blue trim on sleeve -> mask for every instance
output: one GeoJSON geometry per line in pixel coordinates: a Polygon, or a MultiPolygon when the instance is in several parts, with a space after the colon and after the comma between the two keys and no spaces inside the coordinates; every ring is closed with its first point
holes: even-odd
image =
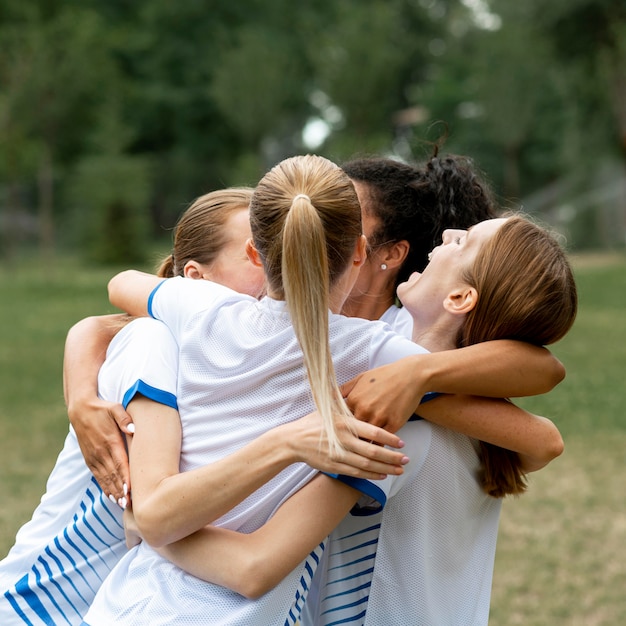
{"type": "MultiPolygon", "coordinates": [[[[439,392],[428,392],[421,398],[420,404],[423,404],[443,395],[446,395],[439,392]]],[[[419,421],[424,419],[417,414],[418,413],[414,413],[408,420],[408,422],[419,421]]]]}
{"type": "Polygon", "coordinates": [[[147,307],[148,315],[156,319],[152,311],[153,299],[158,289],[165,283],[167,279],[166,279],[162,281],[153,289],[148,298],[147,307]]]}
{"type": "Polygon", "coordinates": [[[160,389],[151,386],[139,379],[126,391],[123,398],[122,405],[126,409],[133,398],[139,393],[149,399],[172,408],[178,411],[177,399],[175,395],[160,389]]]}
{"type": "Polygon", "coordinates": [[[439,392],[429,392],[425,393],[420,402],[420,404],[423,404],[443,395],[445,395],[439,392]]]}
{"type": "Polygon", "coordinates": [[[372,515],[379,512],[386,504],[387,497],[384,491],[372,482],[365,479],[323,472],[328,476],[342,482],[368,496],[379,503],[380,507],[370,507],[359,509],[358,515],[363,516],[372,515]]]}

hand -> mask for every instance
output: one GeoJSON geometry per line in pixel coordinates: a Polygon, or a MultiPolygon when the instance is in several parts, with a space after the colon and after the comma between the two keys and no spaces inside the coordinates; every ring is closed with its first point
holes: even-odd
{"type": "Polygon", "coordinates": [[[129,550],[139,544],[143,539],[136,523],[134,515],[132,511],[132,507],[128,506],[124,511],[123,516],[123,521],[126,540],[126,545],[129,550]]]}
{"type": "Polygon", "coordinates": [[[341,389],[348,406],[356,418],[392,432],[397,432],[415,412],[423,395],[427,390],[420,389],[419,369],[416,365],[418,356],[407,359],[402,359],[394,363],[365,372],[343,385],[341,389]]]}
{"type": "Polygon", "coordinates": [[[104,401],[96,397],[79,405],[74,405],[68,409],[68,414],[77,436],[79,444],[87,465],[92,472],[106,496],[124,508],[130,500],[130,475],[128,457],[124,434],[133,435],[134,425],[130,416],[121,405],[104,401]]]}
{"type": "Polygon", "coordinates": [[[397,475],[403,473],[403,466],[410,460],[401,452],[383,447],[401,448],[405,444],[397,436],[373,425],[355,419],[349,426],[341,424],[338,428],[338,434],[344,449],[336,455],[331,455],[319,414],[315,412],[280,427],[287,433],[287,441],[294,453],[295,460],[306,463],[312,467],[324,472],[374,480],[383,479],[389,474],[397,475]]]}

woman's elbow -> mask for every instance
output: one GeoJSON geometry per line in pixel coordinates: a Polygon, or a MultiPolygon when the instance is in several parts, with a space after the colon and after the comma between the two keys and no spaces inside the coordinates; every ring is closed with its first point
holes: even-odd
{"type": "Polygon", "coordinates": [[[147,544],[156,549],[164,547],[168,545],[180,537],[175,537],[170,533],[167,521],[161,515],[146,508],[140,508],[134,507],[133,511],[137,527],[142,538],[147,544]]]}
{"type": "Polygon", "coordinates": [[[555,427],[553,432],[542,440],[543,445],[541,451],[529,454],[529,455],[520,454],[521,459],[524,472],[528,473],[537,471],[543,468],[563,453],[564,449],[564,442],[559,432],[555,427]]]}
{"type": "Polygon", "coordinates": [[[550,439],[549,444],[547,447],[546,456],[549,462],[553,460],[562,454],[564,450],[564,442],[560,432],[556,431],[550,439]]]}
{"type": "Polygon", "coordinates": [[[257,551],[251,550],[248,554],[235,583],[236,588],[232,589],[249,600],[256,600],[274,588],[281,580],[277,575],[275,570],[265,557],[257,558],[255,555],[257,551]]]}
{"type": "Polygon", "coordinates": [[[566,375],[566,370],[563,364],[560,360],[553,356],[554,363],[553,368],[552,385],[551,389],[555,387],[565,379],[566,375]]]}
{"type": "Polygon", "coordinates": [[[123,308],[121,305],[121,288],[126,278],[132,270],[126,270],[119,273],[110,279],[107,288],[110,303],[119,308],[123,308]]]}

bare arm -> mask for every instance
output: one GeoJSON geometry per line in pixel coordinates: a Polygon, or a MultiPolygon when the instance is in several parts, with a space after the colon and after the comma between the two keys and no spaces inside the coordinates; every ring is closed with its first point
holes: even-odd
{"type": "Polygon", "coordinates": [[[516,341],[498,340],[478,344],[460,349],[412,356],[362,374],[342,387],[349,407],[358,418],[388,429],[394,432],[401,428],[409,417],[415,412],[424,393],[431,391],[454,394],[467,394],[496,398],[529,396],[548,392],[562,380],[565,374],[562,364],[547,349],[516,341]]]}
{"type": "Polygon", "coordinates": [[[96,317],[90,317],[80,321],[71,328],[66,339],[63,370],[64,392],[69,419],[74,429],[86,463],[106,495],[111,495],[117,503],[124,495],[124,483],[130,488],[130,477],[128,459],[123,434],[132,432],[132,420],[120,404],[107,402],[98,398],[97,383],[98,371],[104,361],[108,345],[125,320],[125,314],[96,317]]]}
{"type": "Polygon", "coordinates": [[[115,306],[123,310],[132,315],[139,316],[148,316],[148,299],[155,287],[163,281],[163,279],[155,275],[142,272],[135,270],[126,270],[116,275],[109,281],[108,290],[110,302],[115,306]]]}
{"type": "Polygon", "coordinates": [[[522,462],[522,469],[526,472],[537,471],[562,453],[564,445],[561,435],[555,425],[545,417],[534,415],[505,400],[471,396],[451,395],[438,398],[419,406],[419,414],[427,420],[468,436],[517,452],[522,462]]]}
{"type": "MultiPolygon", "coordinates": [[[[178,566],[201,579],[224,586],[251,599],[257,598],[274,587],[308,555],[335,527],[358,500],[360,493],[340,482],[323,475],[318,476],[286,501],[266,524],[252,534],[242,534],[222,528],[208,526],[182,540],[158,549],[160,553],[178,566]]],[[[526,465],[526,472],[538,469],[562,451],[562,442],[558,431],[550,421],[530,414],[507,402],[493,399],[451,396],[437,399],[421,407],[432,421],[463,432],[469,431],[479,438],[517,451],[526,465]],[[537,457],[537,442],[545,440],[544,459],[537,457]]]]}
{"type": "MultiPolygon", "coordinates": [[[[275,586],[333,529],[358,499],[359,493],[340,483],[324,476],[318,476],[280,507],[276,514],[262,528],[248,535],[236,533],[222,528],[206,527],[184,539],[159,549],[164,556],[183,569],[202,579],[225,586],[249,598],[256,598],[275,586]]],[[[527,472],[538,469],[562,452],[562,440],[556,427],[547,419],[530,414],[504,400],[466,396],[443,396],[421,406],[420,413],[433,422],[518,452],[527,472]]]]}
{"type": "Polygon", "coordinates": [[[153,546],[161,546],[178,540],[202,528],[228,511],[290,464],[299,461],[306,462],[317,469],[371,479],[382,478],[385,474],[402,474],[402,465],[409,460],[400,452],[385,448],[375,443],[400,447],[403,443],[394,435],[371,425],[355,423],[356,435],[346,429],[339,434],[347,449],[339,459],[330,457],[319,418],[315,414],[276,428],[255,439],[243,448],[210,465],[179,474],[181,426],[177,411],[139,396],[128,407],[137,428],[130,447],[130,458],[134,516],[142,536],[153,546]],[[375,442],[362,441],[359,436],[375,442]]]}
{"type": "Polygon", "coordinates": [[[182,540],[158,549],[160,553],[178,566],[201,579],[224,586],[248,598],[255,599],[272,589],[298,565],[338,524],[360,497],[361,493],[339,481],[319,475],[283,504],[266,524],[252,534],[244,534],[222,528],[208,526],[182,540]]]}

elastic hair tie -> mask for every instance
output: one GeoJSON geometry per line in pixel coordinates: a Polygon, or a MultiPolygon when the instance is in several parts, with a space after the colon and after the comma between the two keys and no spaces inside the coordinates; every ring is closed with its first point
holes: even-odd
{"type": "Polygon", "coordinates": [[[309,196],[305,194],[297,194],[293,199],[292,203],[293,202],[294,202],[300,198],[304,199],[310,203],[311,201],[309,196]]]}

